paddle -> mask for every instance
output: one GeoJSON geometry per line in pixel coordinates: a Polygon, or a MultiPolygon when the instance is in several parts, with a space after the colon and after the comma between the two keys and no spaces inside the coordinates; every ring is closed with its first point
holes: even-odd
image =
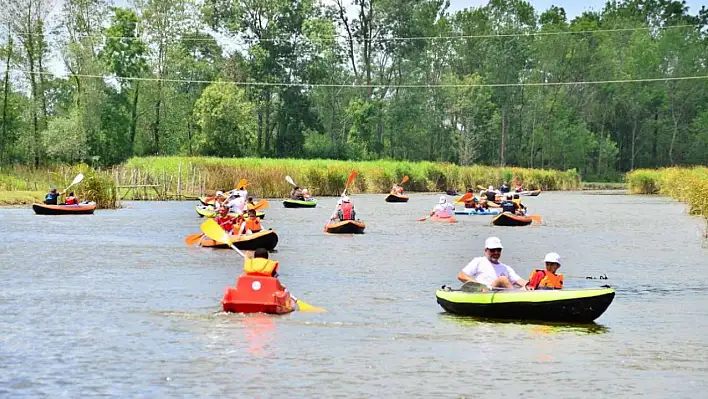
{"type": "Polygon", "coordinates": [[[203,233],[194,233],[196,234],[191,234],[186,237],[185,236],[184,242],[189,246],[193,246],[199,242],[201,242],[200,241],[204,235],[203,233]]]}
{"type": "Polygon", "coordinates": [[[290,176],[286,176],[285,179],[287,182],[293,186],[296,186],[295,182],[293,180],[290,176]]]}
{"type": "Polygon", "coordinates": [[[269,203],[267,200],[263,199],[255,203],[251,209],[257,210],[261,210],[266,209],[269,207],[269,203]]]}
{"type": "Polygon", "coordinates": [[[402,180],[401,183],[398,184],[399,186],[409,181],[409,177],[406,175],[405,175],[402,180]]]}
{"type": "MultiPolygon", "coordinates": [[[[224,230],[213,219],[209,219],[201,224],[200,228],[205,235],[213,240],[218,242],[229,243],[230,246],[234,250],[246,260],[246,255],[231,243],[229,241],[229,234],[224,230]]],[[[297,298],[291,294],[291,297],[295,300],[298,305],[299,311],[306,312],[326,312],[326,309],[313,306],[297,298]]]]}
{"type": "Polygon", "coordinates": [[[239,182],[234,189],[239,190],[244,187],[247,183],[247,179],[244,178],[239,181],[239,182]]]}
{"type": "MultiPolygon", "coordinates": [[[[466,193],[455,202],[464,202],[468,201],[474,197],[474,194],[472,193],[466,193]]],[[[426,216],[426,217],[418,219],[418,221],[426,221],[429,216],[426,216]]]]}
{"type": "Polygon", "coordinates": [[[74,179],[70,185],[65,188],[63,192],[65,192],[72,186],[79,183],[84,179],[84,175],[81,173],[79,173],[74,179]]]}

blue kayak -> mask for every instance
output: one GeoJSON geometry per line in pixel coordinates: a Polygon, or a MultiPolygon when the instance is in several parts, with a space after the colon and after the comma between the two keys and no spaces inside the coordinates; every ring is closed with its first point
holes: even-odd
{"type": "Polygon", "coordinates": [[[500,213],[502,211],[499,209],[490,209],[483,211],[478,211],[472,208],[464,208],[461,210],[455,210],[454,214],[457,215],[496,215],[500,213]]]}

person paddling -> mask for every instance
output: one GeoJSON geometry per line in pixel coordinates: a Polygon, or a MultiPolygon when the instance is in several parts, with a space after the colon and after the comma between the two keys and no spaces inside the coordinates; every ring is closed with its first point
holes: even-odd
{"type": "Polygon", "coordinates": [[[45,197],[44,203],[47,205],[58,205],[58,200],[59,196],[64,194],[65,192],[63,191],[58,193],[56,188],[51,188],[50,191],[45,197]]]}
{"type": "Polygon", "coordinates": [[[454,205],[447,202],[447,198],[443,195],[444,196],[440,196],[438,206],[437,204],[429,215],[430,217],[435,216],[439,218],[449,218],[453,216],[454,212],[454,205]]]}
{"type": "Polygon", "coordinates": [[[559,254],[554,252],[546,254],[544,259],[545,265],[545,270],[536,269],[532,273],[526,286],[529,290],[535,290],[562,289],[564,277],[563,274],[556,274],[557,270],[561,267],[561,259],[559,254]]]}
{"type": "Polygon", "coordinates": [[[239,225],[239,221],[240,221],[238,217],[234,217],[229,215],[229,208],[225,206],[219,209],[219,213],[215,218],[215,220],[227,233],[232,234],[235,226],[239,225]]]}
{"type": "Polygon", "coordinates": [[[356,214],[353,204],[348,196],[344,196],[337,202],[337,206],[334,213],[330,219],[333,221],[339,219],[339,221],[351,220],[355,220],[356,214]]]}
{"type": "MultiPolygon", "coordinates": [[[[281,291],[288,292],[287,288],[278,280],[279,274],[278,275],[279,261],[269,260],[269,256],[268,252],[265,248],[259,247],[254,252],[252,258],[246,258],[244,261],[244,265],[243,270],[245,275],[254,276],[263,276],[272,277],[277,280],[278,288],[281,291]]],[[[297,298],[291,295],[290,296],[290,305],[294,310],[298,310],[297,298]]]]}
{"type": "Polygon", "coordinates": [[[525,289],[528,282],[520,277],[511,267],[504,264],[499,261],[503,247],[499,237],[488,237],[485,242],[485,256],[472,259],[458,274],[458,278],[462,283],[475,282],[484,285],[489,289],[499,288],[510,289],[516,286],[525,289]]]}

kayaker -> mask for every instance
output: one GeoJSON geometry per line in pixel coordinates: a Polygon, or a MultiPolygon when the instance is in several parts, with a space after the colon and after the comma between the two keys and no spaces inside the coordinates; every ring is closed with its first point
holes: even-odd
{"type": "Polygon", "coordinates": [[[259,232],[262,230],[262,226],[258,217],[257,218],[256,210],[252,209],[248,211],[248,218],[241,223],[239,231],[239,234],[250,234],[259,232]]]}
{"type": "Polygon", "coordinates": [[[64,203],[66,205],[78,205],[78,199],[75,197],[74,192],[70,192],[68,196],[65,198],[64,203]]]}
{"type": "Polygon", "coordinates": [[[505,181],[500,187],[500,189],[499,189],[502,194],[510,192],[510,188],[509,186],[505,181]]]}
{"type": "Polygon", "coordinates": [[[561,259],[559,254],[554,252],[546,254],[544,259],[545,265],[545,270],[536,269],[532,273],[526,286],[529,290],[554,289],[562,289],[564,277],[563,274],[556,274],[557,270],[561,267],[561,259]]]}
{"type": "Polygon", "coordinates": [[[255,205],[254,202],[253,197],[248,197],[246,201],[246,209],[249,210],[254,209],[255,205]]]}
{"type": "Polygon", "coordinates": [[[458,279],[463,283],[472,281],[485,285],[490,289],[497,288],[505,288],[509,289],[517,286],[524,289],[528,282],[520,277],[512,268],[504,264],[499,261],[503,247],[498,237],[488,237],[485,242],[485,256],[472,259],[458,274],[458,279]]]}
{"type": "Polygon", "coordinates": [[[505,200],[500,204],[503,212],[507,213],[516,214],[516,211],[518,207],[512,200],[512,195],[507,195],[505,200]]]}
{"type": "Polygon", "coordinates": [[[438,205],[435,206],[429,216],[435,216],[439,218],[447,218],[451,217],[454,213],[454,205],[447,202],[447,198],[443,195],[444,196],[440,196],[438,205]]]}
{"type": "Polygon", "coordinates": [[[402,195],[404,191],[402,187],[400,185],[396,184],[394,184],[391,191],[391,194],[398,195],[402,195]]]}
{"type": "Polygon", "coordinates": [[[220,207],[218,215],[215,217],[215,221],[228,233],[232,235],[234,226],[238,226],[240,221],[238,217],[234,217],[229,215],[229,208],[225,206],[221,208],[220,207]]]}
{"type": "MultiPolygon", "coordinates": [[[[244,268],[243,270],[246,275],[257,276],[269,276],[277,279],[279,276],[278,271],[279,265],[278,261],[269,260],[269,256],[268,252],[265,248],[259,247],[254,252],[252,258],[246,258],[244,262],[244,268]]],[[[297,299],[291,295],[291,306],[297,310],[297,299]]],[[[288,291],[286,287],[278,280],[278,288],[283,291],[288,291]]]]}
{"type": "Polygon", "coordinates": [[[478,199],[474,196],[474,190],[470,188],[468,188],[466,193],[469,193],[473,194],[473,195],[470,200],[464,202],[464,208],[472,209],[476,209],[478,206],[478,199]]]}
{"type": "Polygon", "coordinates": [[[303,188],[305,189],[302,189],[302,194],[304,202],[305,201],[311,201],[312,199],[307,188],[303,188]]]}
{"type": "Polygon", "coordinates": [[[527,207],[522,204],[520,198],[519,194],[514,194],[513,199],[513,201],[518,207],[516,211],[518,215],[523,216],[525,216],[527,212],[527,207]]]}
{"type": "Polygon", "coordinates": [[[57,205],[59,196],[64,194],[65,192],[63,191],[59,193],[57,192],[56,188],[51,188],[50,191],[45,197],[44,203],[47,205],[57,205]]]}
{"type": "Polygon", "coordinates": [[[246,205],[246,198],[242,197],[237,193],[231,195],[225,204],[225,207],[230,208],[230,212],[233,213],[241,214],[245,211],[246,205]]]}
{"type": "Polygon", "coordinates": [[[351,220],[355,220],[356,214],[353,204],[348,196],[344,196],[337,202],[337,206],[334,213],[330,219],[331,220],[335,220],[339,219],[339,221],[351,220]]]}
{"type": "Polygon", "coordinates": [[[304,198],[302,189],[298,186],[294,186],[290,196],[292,200],[304,201],[305,200],[304,198]]]}

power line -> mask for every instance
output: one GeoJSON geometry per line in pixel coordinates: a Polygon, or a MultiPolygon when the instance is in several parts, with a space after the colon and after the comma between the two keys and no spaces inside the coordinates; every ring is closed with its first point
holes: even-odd
{"type": "MultiPolygon", "coordinates": [[[[301,83],[289,82],[244,82],[222,81],[175,79],[166,79],[139,77],[122,77],[97,75],[73,74],[71,76],[86,78],[114,79],[128,81],[159,81],[173,83],[225,84],[225,85],[271,87],[314,87],[341,88],[435,88],[471,88],[478,87],[482,88],[507,87],[542,87],[584,85],[614,84],[654,82],[700,80],[708,79],[708,75],[676,77],[648,78],[615,80],[584,81],[562,82],[537,82],[462,84],[411,84],[389,85],[376,84],[370,85],[354,84],[301,83]]],[[[41,72],[35,71],[34,74],[55,75],[51,72],[41,72]]],[[[16,69],[9,70],[22,73],[31,73],[26,70],[16,69]]]]}
{"type": "MultiPolygon", "coordinates": [[[[649,30],[665,30],[687,28],[695,28],[700,27],[699,23],[689,25],[677,25],[661,27],[645,27],[623,28],[589,30],[567,31],[541,32],[508,33],[502,34],[455,35],[439,36],[390,37],[353,39],[341,35],[329,38],[310,38],[302,36],[295,37],[305,39],[311,42],[336,42],[340,41],[349,42],[387,42],[391,41],[448,40],[475,39],[495,38],[549,36],[554,36],[578,34],[626,32],[649,30]]],[[[290,41],[296,38],[291,36],[285,36],[281,37],[273,38],[252,39],[237,37],[230,37],[224,40],[240,41],[244,44],[251,41],[258,42],[267,42],[290,41]]],[[[82,38],[102,38],[118,40],[126,39],[131,40],[142,39],[141,37],[129,36],[104,36],[100,34],[80,34],[75,37],[82,38]]],[[[194,42],[211,41],[218,40],[214,37],[193,37],[185,36],[173,40],[173,42],[182,41],[190,41],[194,42]]],[[[42,33],[32,32],[16,32],[19,34],[38,35],[47,35],[42,33]]]]}

